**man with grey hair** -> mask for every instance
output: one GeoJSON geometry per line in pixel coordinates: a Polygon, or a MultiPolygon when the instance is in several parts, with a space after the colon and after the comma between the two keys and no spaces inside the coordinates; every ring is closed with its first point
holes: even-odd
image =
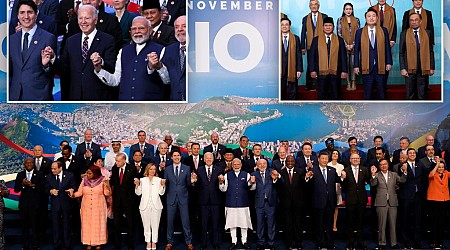
{"type": "Polygon", "coordinates": [[[169,82],[168,72],[166,67],[160,62],[165,50],[163,46],[149,40],[151,24],[145,17],[139,16],[134,18],[130,30],[131,36],[133,43],[122,48],[119,52],[115,65],[115,69],[113,74],[103,69],[103,58],[98,54],[94,54],[91,59],[95,69],[95,76],[106,85],[115,87],[119,86],[119,100],[124,101],[156,101],[167,100],[164,95],[164,84],[169,82]]]}

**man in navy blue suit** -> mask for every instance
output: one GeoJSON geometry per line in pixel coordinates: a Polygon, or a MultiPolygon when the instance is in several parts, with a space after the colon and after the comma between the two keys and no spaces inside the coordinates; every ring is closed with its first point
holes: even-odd
{"type": "Polygon", "coordinates": [[[212,152],[214,156],[215,162],[216,163],[220,161],[223,161],[223,155],[225,152],[226,147],[222,144],[219,143],[219,135],[217,132],[213,132],[210,137],[211,141],[211,144],[207,146],[203,149],[203,153],[210,152],[212,152]]]}
{"type": "Polygon", "coordinates": [[[378,14],[376,10],[370,7],[365,14],[366,22],[366,26],[358,30],[357,31],[355,36],[354,59],[354,71],[356,75],[362,74],[364,87],[364,99],[369,101],[372,97],[372,88],[374,84],[377,88],[377,99],[382,101],[385,97],[385,87],[384,83],[386,74],[391,70],[393,61],[391,52],[388,32],[386,28],[377,26],[378,14]]]}
{"type": "Polygon", "coordinates": [[[72,202],[69,195],[72,195],[75,188],[75,183],[73,174],[67,171],[63,171],[63,163],[56,161],[51,164],[51,170],[52,174],[47,175],[46,190],[47,195],[50,194],[51,214],[53,229],[53,237],[54,249],[63,249],[61,248],[70,249],[71,247],[71,229],[70,220],[72,208],[72,202]]]}
{"type": "Polygon", "coordinates": [[[341,178],[345,179],[347,173],[342,172],[340,178],[337,174],[335,168],[326,165],[329,161],[329,156],[327,152],[323,151],[319,155],[319,167],[315,167],[306,174],[308,183],[311,185],[312,191],[312,208],[314,209],[314,213],[317,237],[317,243],[319,248],[335,248],[332,236],[333,218],[335,208],[337,204],[336,183],[341,183],[341,178]]]}
{"type": "Polygon", "coordinates": [[[179,151],[173,151],[172,156],[173,164],[167,167],[164,172],[164,179],[166,179],[167,210],[167,243],[166,250],[172,250],[174,242],[173,233],[174,235],[174,223],[176,214],[178,209],[181,218],[184,235],[188,250],[193,250],[194,248],[192,242],[192,236],[190,228],[189,213],[189,201],[188,188],[192,186],[197,180],[197,176],[194,172],[191,175],[189,167],[181,163],[181,155],[179,151]]]}
{"type": "Polygon", "coordinates": [[[25,0],[18,3],[18,18],[22,28],[21,32],[11,34],[9,42],[10,46],[9,50],[10,54],[9,63],[10,67],[9,98],[10,101],[53,101],[52,91],[54,83],[53,80],[53,64],[56,58],[54,51],[56,51],[56,40],[55,36],[40,28],[36,25],[37,11],[37,6],[32,0],[25,0]]]}
{"type": "Polygon", "coordinates": [[[268,163],[264,158],[257,161],[258,170],[250,175],[255,177],[250,190],[256,190],[255,200],[255,204],[257,220],[257,234],[258,238],[257,249],[265,249],[264,243],[265,225],[267,222],[267,231],[269,249],[274,249],[275,229],[275,213],[278,201],[278,198],[276,190],[277,184],[278,186],[280,176],[277,170],[267,168],[268,163]]]}
{"type": "Polygon", "coordinates": [[[312,144],[308,142],[305,142],[302,146],[302,154],[297,154],[296,161],[296,167],[302,168],[306,171],[310,170],[314,166],[318,166],[318,161],[317,156],[313,154],[312,148],[312,144]]]}
{"type": "MultiPolygon", "coordinates": [[[[150,163],[152,160],[154,156],[154,146],[146,142],[146,132],[142,130],[141,130],[139,131],[138,132],[138,143],[134,144],[130,147],[130,153],[132,153],[136,151],[136,150],[140,150],[142,154],[143,160],[145,160],[145,162],[150,163]]],[[[132,163],[132,160],[129,162],[132,163]]]]}
{"type": "Polygon", "coordinates": [[[187,101],[186,90],[186,48],[187,50],[186,41],[186,16],[179,16],[175,21],[175,36],[178,42],[170,44],[166,48],[165,54],[162,60],[162,63],[167,66],[169,73],[171,89],[171,95],[170,99],[173,101],[187,101]]]}
{"type": "Polygon", "coordinates": [[[100,147],[99,145],[92,141],[93,137],[93,133],[91,129],[86,129],[84,133],[84,142],[81,143],[77,145],[75,155],[75,159],[85,160],[84,161],[82,166],[83,168],[83,173],[89,167],[91,160],[95,155],[98,160],[98,158],[102,158],[101,156],[101,152],[100,147]]]}
{"type": "Polygon", "coordinates": [[[218,176],[222,173],[223,169],[219,166],[213,164],[214,160],[214,155],[210,152],[206,152],[204,155],[205,166],[200,166],[197,170],[197,181],[195,187],[198,191],[197,193],[198,197],[198,202],[200,209],[200,216],[202,232],[201,231],[202,243],[201,249],[208,249],[207,246],[209,238],[208,235],[210,235],[212,246],[215,249],[219,249],[220,245],[220,234],[221,230],[219,226],[221,195],[219,188],[218,176]],[[211,227],[209,227],[209,223],[211,223],[211,227]]]}
{"type": "Polygon", "coordinates": [[[68,38],[61,57],[61,70],[66,70],[68,75],[61,79],[61,83],[65,88],[69,89],[68,99],[74,101],[82,101],[110,100],[113,96],[113,89],[102,82],[94,73],[94,63],[91,58],[101,56],[101,60],[102,68],[110,72],[114,72],[116,58],[116,54],[114,48],[114,37],[96,29],[96,25],[98,17],[96,8],[91,5],[82,5],[78,11],[78,24],[82,32],[76,34],[68,38]]]}

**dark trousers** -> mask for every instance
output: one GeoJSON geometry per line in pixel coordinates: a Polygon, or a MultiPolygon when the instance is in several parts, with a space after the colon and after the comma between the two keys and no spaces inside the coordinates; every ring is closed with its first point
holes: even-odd
{"type": "Polygon", "coordinates": [[[448,208],[448,201],[429,201],[430,208],[431,212],[431,236],[430,240],[431,244],[443,244],[443,236],[444,226],[446,222],[446,212],[448,208]]]}
{"type": "MultiPolygon", "coordinates": [[[[33,249],[39,247],[39,237],[38,233],[40,230],[38,230],[38,222],[39,218],[38,211],[40,210],[32,207],[23,207],[25,208],[21,208],[19,212],[21,220],[22,230],[23,248],[26,249],[30,248],[30,228],[31,230],[31,246],[33,249]]],[[[42,226],[41,230],[46,230],[45,229],[45,225],[39,225],[42,226]]]]}
{"type": "Polygon", "coordinates": [[[291,82],[286,80],[288,79],[284,78],[281,78],[281,99],[284,100],[295,100],[297,99],[298,91],[298,83],[296,82],[291,82]]]}
{"type": "Polygon", "coordinates": [[[211,242],[214,247],[219,247],[220,243],[220,239],[221,231],[219,225],[220,216],[219,213],[219,205],[200,205],[200,213],[202,232],[202,243],[205,247],[208,242],[208,231],[211,238],[211,242]]]}
{"type": "MultiPolygon", "coordinates": [[[[127,200],[123,200],[117,204],[113,205],[113,212],[114,216],[113,220],[114,236],[114,245],[115,249],[121,249],[121,231],[123,228],[121,225],[123,220],[125,220],[127,225],[127,244],[129,249],[134,249],[134,228],[135,226],[134,221],[134,217],[133,204],[125,204],[127,200]],[[126,218],[123,218],[124,213],[126,218]]],[[[113,200],[114,203],[114,197],[113,200]]]]}
{"type": "Polygon", "coordinates": [[[348,231],[348,238],[349,244],[353,245],[355,243],[359,244],[363,244],[363,222],[366,204],[356,204],[354,205],[347,205],[348,231]]]}
{"type": "Polygon", "coordinates": [[[290,207],[288,208],[283,208],[282,213],[281,212],[284,222],[284,229],[286,237],[288,244],[292,244],[296,241],[300,248],[301,247],[302,239],[302,226],[304,222],[303,219],[303,208],[290,207]]]}
{"type": "MultiPolygon", "coordinates": [[[[311,72],[309,71],[307,71],[306,74],[306,88],[307,90],[311,90],[313,85],[314,80],[311,76],[311,72]]],[[[311,57],[310,56],[309,54],[310,52],[311,51],[307,50],[307,58],[311,57]]],[[[307,69],[309,66],[308,64],[308,66],[307,69]]]]}
{"type": "Polygon", "coordinates": [[[409,74],[409,77],[405,77],[406,89],[406,99],[409,100],[426,100],[427,98],[427,83],[429,80],[429,76],[425,76],[421,74],[409,74]]]}
{"type": "Polygon", "coordinates": [[[363,76],[364,100],[371,100],[372,98],[372,92],[373,86],[376,86],[377,90],[377,99],[380,100],[384,100],[385,98],[385,89],[384,87],[385,75],[377,74],[374,69],[370,74],[364,75],[363,76]]]}
{"type": "Polygon", "coordinates": [[[323,208],[314,208],[316,229],[317,241],[318,247],[326,247],[330,245],[334,244],[332,237],[332,232],[333,222],[334,210],[337,204],[330,204],[328,200],[326,206],[323,208]]]}
{"type": "Polygon", "coordinates": [[[268,233],[267,231],[268,240],[268,244],[272,246],[274,245],[275,233],[275,215],[276,207],[272,206],[270,206],[268,201],[266,200],[265,199],[264,206],[265,207],[260,208],[256,207],[257,225],[258,246],[259,245],[264,245],[264,235],[265,221],[267,224],[268,233]]]}
{"type": "Polygon", "coordinates": [[[53,243],[55,249],[62,249],[62,247],[67,248],[71,247],[71,230],[70,219],[71,209],[66,210],[59,208],[52,208],[51,212],[51,216],[53,229],[53,243]]]}
{"type": "Polygon", "coordinates": [[[317,84],[318,100],[328,100],[326,99],[334,100],[338,100],[340,95],[339,90],[340,92],[340,86],[341,80],[334,75],[328,75],[326,76],[318,76],[317,80],[317,84]]]}
{"type": "Polygon", "coordinates": [[[192,243],[192,236],[190,227],[189,212],[189,208],[188,204],[184,205],[181,205],[179,201],[177,199],[174,204],[167,204],[167,243],[173,244],[174,242],[173,236],[174,234],[174,225],[177,209],[178,209],[180,214],[185,240],[185,241],[187,245],[192,243]]]}
{"type": "Polygon", "coordinates": [[[416,242],[420,242],[421,238],[421,216],[422,200],[417,193],[413,199],[399,199],[399,213],[401,220],[401,230],[402,238],[405,243],[416,242]]]}

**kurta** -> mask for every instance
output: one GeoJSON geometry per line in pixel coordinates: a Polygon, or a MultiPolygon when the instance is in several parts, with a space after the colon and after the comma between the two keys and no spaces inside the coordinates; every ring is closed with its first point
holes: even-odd
{"type": "Polygon", "coordinates": [[[108,234],[107,229],[107,206],[105,196],[110,196],[111,192],[110,188],[104,190],[104,184],[101,183],[93,188],[84,185],[83,181],[75,195],[77,197],[83,196],[82,199],[80,212],[81,220],[81,240],[84,245],[88,245],[95,246],[105,244],[107,243],[107,238],[108,234]]]}

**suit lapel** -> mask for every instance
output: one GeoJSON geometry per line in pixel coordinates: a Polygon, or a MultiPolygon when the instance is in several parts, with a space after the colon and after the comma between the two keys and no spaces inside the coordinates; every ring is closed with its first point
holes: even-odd
{"type": "MultiPolygon", "coordinates": [[[[101,31],[97,30],[97,32],[91,44],[87,53],[86,63],[83,64],[83,71],[87,64],[89,64],[90,59],[90,55],[94,52],[96,51],[96,47],[101,43],[101,36],[99,32],[101,31]]],[[[93,144],[92,142],[91,147],[93,150],[93,144]]]]}
{"type": "Polygon", "coordinates": [[[30,43],[26,56],[25,60],[23,62],[22,67],[24,67],[26,63],[29,59],[31,54],[35,52],[34,51],[37,47],[40,40],[40,37],[41,33],[39,29],[40,28],[37,28],[30,42],[30,43]]]}

